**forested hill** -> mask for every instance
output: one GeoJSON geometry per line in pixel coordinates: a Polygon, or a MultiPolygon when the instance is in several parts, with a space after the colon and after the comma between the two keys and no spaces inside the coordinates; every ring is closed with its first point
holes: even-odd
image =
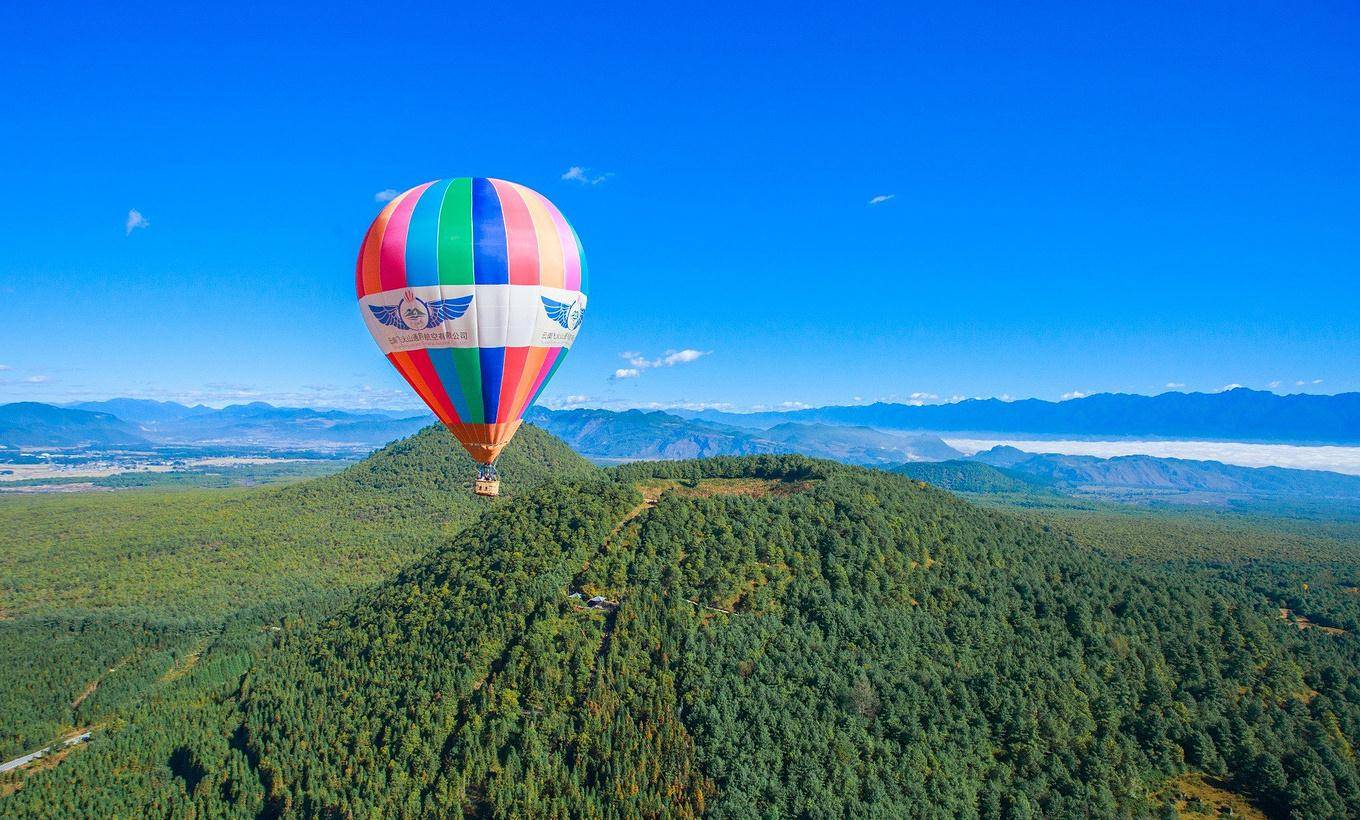
{"type": "MultiPolygon", "coordinates": [[[[413,504],[436,503],[478,510],[486,504],[470,494],[477,465],[444,426],[435,423],[414,435],[389,444],[363,461],[337,474],[296,485],[293,491],[310,496],[346,496],[353,492],[380,497],[384,503],[413,504]]],[[[497,462],[503,492],[510,497],[548,481],[583,477],[596,472],[596,468],[557,438],[531,424],[524,424],[497,462]]]]}
{"type": "MultiPolygon", "coordinates": [[[[159,742],[173,743],[154,762],[162,767],[188,722],[175,718],[173,732],[157,734],[171,713],[137,706],[180,663],[196,663],[205,648],[221,662],[196,666],[194,674],[221,675],[234,688],[249,660],[248,647],[267,637],[282,618],[348,603],[355,592],[380,583],[505,499],[490,502],[471,496],[472,461],[442,427],[432,427],[385,448],[341,473],[288,486],[204,491],[143,491],[14,497],[0,499],[0,762],[42,747],[73,727],[129,720],[119,740],[149,756],[159,742]]],[[[524,426],[500,459],[507,498],[556,478],[590,475],[597,470],[541,429],[524,426]]],[[[117,813],[98,803],[72,814],[88,816],[141,816],[140,791],[132,790],[117,813]]],[[[102,784],[106,773],[95,768],[62,767],[58,774],[96,772],[102,784]]],[[[0,801],[8,789],[0,776],[0,801]]],[[[1,802],[0,816],[12,816],[1,802]]],[[[204,695],[185,693],[192,702],[204,695]]]]}
{"type": "Polygon", "coordinates": [[[629,466],[524,492],[447,542],[431,532],[431,554],[327,621],[288,624],[279,643],[227,692],[215,734],[166,729],[174,779],[109,789],[97,771],[128,772],[115,747],[94,748],[7,799],[16,811],[48,805],[133,813],[148,801],[205,816],[716,816],[1115,816],[1168,810],[1163,784],[1183,772],[1200,772],[1275,816],[1353,816],[1360,798],[1353,744],[1360,742],[1359,658],[1350,638],[1291,652],[1296,630],[1271,617],[1267,601],[1237,589],[1130,565],[1016,518],[980,509],[906,477],[790,457],[759,456],[629,466]]]}

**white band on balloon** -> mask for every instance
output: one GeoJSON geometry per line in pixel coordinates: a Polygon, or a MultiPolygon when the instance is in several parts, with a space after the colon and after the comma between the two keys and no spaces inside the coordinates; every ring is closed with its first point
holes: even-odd
{"type": "Polygon", "coordinates": [[[360,311],[367,326],[384,354],[429,348],[528,347],[569,348],[577,335],[586,305],[586,295],[578,291],[535,285],[503,285],[452,285],[403,288],[373,294],[360,298],[360,311]]]}

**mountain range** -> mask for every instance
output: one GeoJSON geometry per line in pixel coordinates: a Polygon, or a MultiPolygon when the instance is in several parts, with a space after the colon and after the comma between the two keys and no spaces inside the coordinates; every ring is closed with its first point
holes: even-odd
{"type": "Polygon", "coordinates": [[[788,422],[816,422],[900,430],[1003,433],[1041,435],[1143,437],[1296,443],[1360,444],[1360,393],[1279,395],[1269,392],[1241,388],[1215,393],[1169,392],[1154,396],[1106,393],[1063,401],[971,399],[949,404],[917,405],[882,403],[854,406],[833,406],[777,413],[741,413],[675,410],[676,415],[739,427],[762,429],[788,422]]]}
{"type": "Polygon", "coordinates": [[[1119,498],[1123,500],[1158,498],[1185,501],[1261,498],[1307,499],[1317,501],[1360,501],[1360,476],[1313,470],[1228,465],[1218,462],[1133,455],[1112,458],[1032,453],[1007,446],[998,446],[965,459],[901,465],[894,470],[953,491],[977,493],[1052,493],[1119,498]]]}
{"type": "MultiPolygon", "coordinates": [[[[858,418],[886,409],[871,406],[757,415],[590,409],[554,410],[533,407],[525,418],[563,440],[577,452],[601,464],[641,460],[795,453],[859,465],[883,467],[946,461],[952,466],[905,471],[964,491],[1015,492],[1014,481],[1023,481],[1025,491],[1114,496],[1129,500],[1149,498],[1220,502],[1234,498],[1273,497],[1345,500],[1360,498],[1360,478],[1313,470],[1238,467],[1217,462],[1138,456],[1103,458],[1036,453],[1000,446],[967,459],[936,435],[817,420],[816,412],[835,418],[858,418]],[[982,465],[1003,472],[984,475],[982,465]]],[[[357,456],[428,425],[428,415],[278,407],[260,402],[215,408],[133,399],[114,399],[64,407],[31,402],[0,405],[0,448],[77,448],[142,450],[156,448],[238,448],[263,451],[310,450],[357,456]]],[[[1200,394],[1201,399],[1227,407],[1260,397],[1252,391],[1232,391],[1222,394],[1200,394]]],[[[1105,408],[1121,397],[1108,396],[1060,403],[1068,406],[1101,399],[1105,408]]],[[[923,408],[896,406],[890,412],[901,414],[923,408]]],[[[1200,430],[1211,429],[1211,414],[1205,414],[1200,430]]],[[[1042,427],[1047,434],[1062,433],[1059,427],[1042,427]]],[[[1290,396],[1279,400],[1330,398],[1290,396]]]]}
{"type": "Polygon", "coordinates": [[[686,419],[661,411],[616,411],[587,409],[553,411],[534,407],[525,417],[570,444],[577,452],[600,461],[691,458],[724,455],[796,453],[862,465],[884,465],[907,461],[940,460],[962,455],[936,436],[892,434],[867,427],[788,422],[757,431],[696,419],[686,419]]]}
{"type": "Polygon", "coordinates": [[[212,446],[224,445],[259,448],[335,450],[362,453],[419,430],[430,422],[430,415],[418,412],[396,417],[389,411],[356,411],[279,407],[261,402],[232,405],[220,409],[136,399],[113,399],[65,406],[28,402],[0,405],[0,443],[14,447],[43,448],[69,448],[80,447],[133,449],[167,445],[212,446]]]}

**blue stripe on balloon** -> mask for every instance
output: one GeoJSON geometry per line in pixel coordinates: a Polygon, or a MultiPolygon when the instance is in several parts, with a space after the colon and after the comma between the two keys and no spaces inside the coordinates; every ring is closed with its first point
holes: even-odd
{"type": "Polygon", "coordinates": [[[480,358],[485,424],[497,424],[504,364],[505,347],[486,347],[480,349],[480,358]]]}
{"type": "Polygon", "coordinates": [[[406,283],[408,287],[435,286],[439,284],[438,260],[438,223],[445,192],[452,180],[444,180],[433,183],[422,193],[413,210],[408,229],[405,250],[406,283]]]}
{"type": "Polygon", "coordinates": [[[509,284],[507,239],[501,204],[494,187],[488,179],[474,178],[472,186],[472,198],[474,241],[474,275],[476,284],[509,284]]]}
{"type": "Polygon", "coordinates": [[[461,423],[470,423],[474,417],[469,411],[469,407],[461,386],[453,349],[445,348],[427,348],[426,351],[443,388],[453,405],[461,423]]]}

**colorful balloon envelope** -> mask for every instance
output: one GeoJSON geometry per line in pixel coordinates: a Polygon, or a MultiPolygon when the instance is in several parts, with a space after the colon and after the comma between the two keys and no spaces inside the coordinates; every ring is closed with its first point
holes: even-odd
{"type": "Polygon", "coordinates": [[[490,178],[462,178],[425,183],[396,196],[374,220],[361,246],[355,277],[362,319],[390,362],[479,464],[490,468],[517,430],[524,415],[562,363],[579,330],[586,305],[587,267],[579,239],[559,210],[542,195],[520,184],[490,178]]]}

